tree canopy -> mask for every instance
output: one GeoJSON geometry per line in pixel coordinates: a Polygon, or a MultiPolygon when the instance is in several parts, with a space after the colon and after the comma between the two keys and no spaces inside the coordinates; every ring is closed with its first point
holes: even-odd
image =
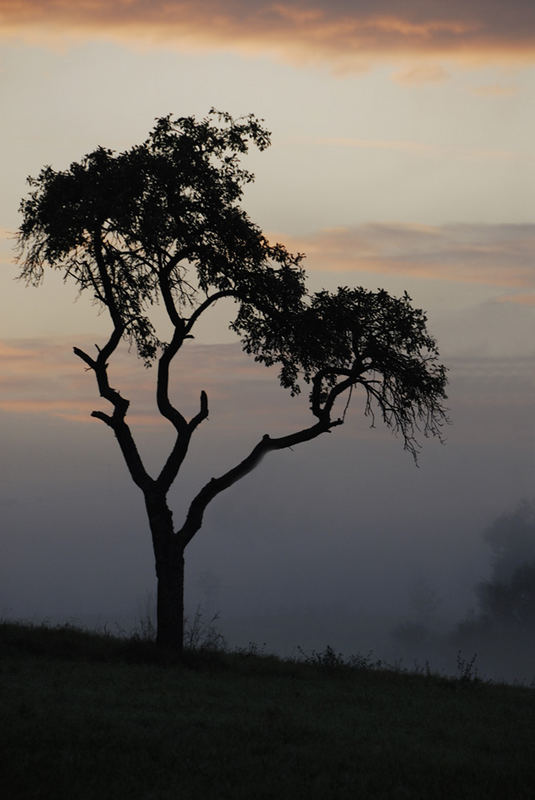
{"type": "Polygon", "coordinates": [[[379,412],[385,424],[403,435],[404,445],[415,455],[417,448],[416,432],[438,435],[443,424],[446,375],[434,338],[427,332],[425,312],[414,308],[408,295],[396,299],[383,290],[342,287],[335,291],[307,292],[301,254],[292,255],[282,244],[271,245],[239,205],[244,187],[254,176],[240,165],[240,158],[252,143],[262,150],[270,144],[270,134],[253,114],[236,121],[227,114],[212,110],[205,119],[161,117],[145,142],[118,154],[101,146],[63,172],[45,166],[37,178],[28,178],[32,192],[20,203],[23,220],[19,232],[21,276],[30,283],[39,284],[47,266],[60,271],[82,291],[90,291],[96,303],[107,308],[117,335],[127,338],[147,365],[190,335],[199,316],[224,296],[235,299],[238,311],[230,325],[240,337],[245,351],[266,365],[279,364],[281,385],[297,394],[303,382],[310,385],[311,411],[320,420],[334,424],[330,417],[337,396],[360,384],[366,391],[366,413],[379,412]],[[151,306],[162,302],[175,329],[173,341],[166,343],[159,340],[151,316],[151,306]]]}
{"type": "Polygon", "coordinates": [[[252,115],[235,123],[227,114],[213,112],[201,123],[190,117],[172,120],[170,116],[159,119],[146,142],[121,153],[100,147],[64,172],[45,167],[37,178],[28,178],[33,191],[21,204],[20,243],[27,247],[21,276],[38,284],[46,266],[62,271],[66,279],[73,279],[80,291],[89,290],[99,304],[106,306],[115,325],[136,344],[139,355],[149,364],[162,347],[150,318],[150,306],[163,301],[173,325],[190,319],[189,330],[207,303],[231,295],[239,301],[241,327],[253,325],[258,306],[268,315],[298,302],[304,292],[303,273],[298,267],[300,257],[292,257],[282,245],[270,246],[259,229],[238,206],[245,184],[254,177],[240,166],[239,158],[253,142],[262,150],[269,144],[269,134],[252,115]],[[188,314],[196,307],[198,314],[188,314]]]}

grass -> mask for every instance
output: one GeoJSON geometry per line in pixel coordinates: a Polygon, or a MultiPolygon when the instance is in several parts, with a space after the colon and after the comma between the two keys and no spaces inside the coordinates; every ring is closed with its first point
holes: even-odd
{"type": "Polygon", "coordinates": [[[1,704],[0,750],[2,795],[8,799],[101,800],[124,798],[131,800],[262,800],[412,798],[531,800],[535,792],[535,690],[527,688],[483,683],[468,669],[456,680],[428,674],[419,675],[381,668],[364,657],[346,663],[329,648],[299,663],[249,652],[189,651],[182,665],[159,654],[150,642],[89,633],[69,627],[51,628],[4,623],[0,624],[0,682],[1,704]]]}

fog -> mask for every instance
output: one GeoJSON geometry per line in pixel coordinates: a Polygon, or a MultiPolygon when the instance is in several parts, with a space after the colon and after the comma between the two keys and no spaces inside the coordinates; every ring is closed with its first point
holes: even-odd
{"type": "MultiPolygon", "coordinates": [[[[425,440],[417,467],[398,439],[363,416],[361,398],[355,396],[344,426],[310,443],[267,456],[257,469],[211,503],[203,527],[186,551],[186,607],[190,619],[199,607],[205,624],[217,614],[216,626],[230,647],[256,645],[288,656],[330,646],[345,654],[367,653],[411,667],[429,660],[430,667],[455,673],[458,648],[470,658],[481,643],[444,641],[460,622],[478,613],[476,585],[492,576],[492,553],[482,534],[499,515],[514,511],[521,499],[532,495],[534,456],[528,365],[522,359],[459,357],[450,359],[449,407],[452,418],[445,445],[425,440]]],[[[152,611],[155,587],[153,559],[141,492],[132,484],[110,430],[95,419],[3,411],[2,545],[0,614],[8,618],[73,623],[114,632],[132,632],[152,611]]],[[[265,431],[275,435],[308,423],[306,396],[291,399],[278,386],[274,373],[251,363],[231,345],[193,347],[176,392],[194,413],[198,387],[207,388],[212,411],[193,441],[188,462],[169,495],[177,526],[195,492],[210,478],[242,459],[265,431]]],[[[148,467],[156,470],[172,443],[172,430],[148,417],[135,431],[148,467]]],[[[530,681],[535,675],[531,662],[516,652],[514,664],[495,659],[491,646],[478,658],[483,675],[530,681]]],[[[132,356],[131,372],[119,371],[131,393],[138,384],[138,407],[143,407],[153,373],[144,371],[132,356]]],[[[59,379],[57,393],[72,392],[99,407],[90,377],[59,379]]]]}

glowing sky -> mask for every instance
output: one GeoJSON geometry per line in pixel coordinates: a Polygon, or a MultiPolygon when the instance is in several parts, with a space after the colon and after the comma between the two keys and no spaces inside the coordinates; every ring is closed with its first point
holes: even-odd
{"type": "MultiPolygon", "coordinates": [[[[15,449],[28,447],[23,430],[48,419],[69,458],[69,442],[85,439],[97,423],[86,419],[95,402],[94,387],[70,356],[70,348],[103,331],[105,323],[85,301],[72,305],[73,292],[54,279],[37,291],[15,284],[11,235],[18,225],[18,203],[26,191],[25,178],[48,163],[59,170],[100,144],[120,150],[142,140],[158,115],[205,114],[211,105],[236,115],[254,112],[273,133],[271,149],[246,160],[257,180],[246,193],[246,208],[267,234],[306,254],[312,287],[357,284],[409,292],[429,313],[431,325],[452,368],[452,416],[468,439],[472,419],[479,418],[470,453],[474,493],[460,496],[453,518],[483,521],[527,492],[533,481],[533,428],[522,422],[518,437],[509,438],[508,419],[526,419],[533,402],[535,275],[535,7],[530,0],[463,0],[439,1],[304,0],[296,2],[133,0],[84,2],[0,0],[0,75],[2,118],[2,190],[0,198],[0,422],[6,431],[2,457],[8,465],[15,449]],[[496,448],[493,457],[478,450],[481,441],[496,448]],[[498,449],[511,460],[499,469],[498,449]]],[[[263,378],[239,364],[218,316],[202,341],[223,347],[224,376],[263,385],[263,378]]],[[[148,431],[156,422],[148,407],[147,376],[135,380],[125,358],[117,374],[140,395],[137,422],[148,431]]],[[[453,431],[442,491],[467,457],[454,449],[463,437],[453,431]]],[[[237,400],[217,376],[212,390],[227,410],[237,400]]],[[[38,464],[51,457],[40,450],[26,467],[35,486],[38,464]]],[[[1,602],[16,612],[20,598],[9,591],[1,602]]],[[[315,452],[311,447],[301,469],[313,473],[315,452]]],[[[9,497],[21,503],[21,485],[10,483],[9,497]]],[[[433,516],[432,501],[423,503],[423,519],[433,516]]],[[[411,466],[402,459],[392,484],[411,466]]],[[[31,541],[31,515],[20,535],[31,541]]],[[[236,434],[229,412],[224,412],[225,426],[236,434]]],[[[13,554],[9,570],[21,567],[13,554]]],[[[120,476],[122,466],[106,457],[120,476]]],[[[408,552],[422,541],[406,542],[408,552]]]]}

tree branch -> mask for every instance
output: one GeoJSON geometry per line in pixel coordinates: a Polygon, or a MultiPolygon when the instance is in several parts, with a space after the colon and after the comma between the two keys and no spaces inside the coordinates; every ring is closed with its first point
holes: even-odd
{"type": "Polygon", "coordinates": [[[175,327],[175,329],[179,327],[184,328],[184,322],[177,311],[169,282],[169,276],[171,272],[177,265],[182,258],[182,254],[178,253],[170,259],[166,265],[159,270],[158,275],[158,280],[165,307],[170,320],[175,327]]]}
{"type": "Polygon", "coordinates": [[[365,383],[365,381],[361,380],[357,374],[353,374],[352,370],[348,371],[339,369],[338,374],[343,375],[348,374],[348,377],[344,380],[332,387],[324,404],[322,411],[322,416],[325,415],[329,418],[333,407],[337,397],[345,391],[358,383],[365,383]]]}
{"type": "Polygon", "coordinates": [[[344,375],[348,377],[352,377],[352,370],[339,368],[325,368],[317,372],[312,379],[311,408],[313,414],[320,419],[328,417],[336,396],[332,400],[328,408],[327,406],[332,390],[329,394],[324,406],[322,408],[321,401],[322,381],[330,375],[336,376],[340,375],[344,375]]]}
{"type": "MultiPolygon", "coordinates": [[[[201,391],[200,402],[200,410],[188,423],[185,418],[171,403],[169,397],[169,373],[171,361],[175,356],[197,320],[203,312],[219,299],[232,295],[232,291],[221,291],[206,299],[195,311],[186,324],[184,320],[180,318],[176,310],[166,275],[161,271],[160,276],[160,285],[169,316],[175,325],[175,331],[172,339],[165,349],[158,362],[157,395],[157,403],[160,413],[171,422],[177,432],[177,436],[172,450],[155,483],[161,490],[166,491],[170,488],[178,473],[187,453],[192,435],[195,430],[208,416],[208,399],[205,391],[201,391]]],[[[165,269],[167,273],[169,264],[165,269]]]]}
{"type": "Polygon", "coordinates": [[[201,422],[208,417],[208,402],[206,392],[202,390],[200,400],[200,411],[187,424],[184,430],[178,434],[172,451],[169,456],[156,481],[158,488],[167,492],[174,481],[179,471],[187,453],[191,439],[192,434],[201,422]]]}
{"type": "Polygon", "coordinates": [[[182,345],[184,340],[184,322],[180,319],[180,325],[176,327],[171,341],[165,348],[158,362],[157,390],[156,395],[157,405],[160,412],[164,417],[170,421],[177,431],[179,435],[184,434],[187,428],[187,423],[185,418],[171,403],[169,397],[169,375],[170,363],[182,345]]]}
{"type": "Polygon", "coordinates": [[[196,429],[201,422],[208,417],[208,400],[206,392],[202,389],[200,397],[200,410],[197,415],[190,420],[189,426],[191,433],[196,429]]]}
{"type": "Polygon", "coordinates": [[[121,338],[121,334],[116,327],[105,346],[100,350],[96,359],[92,359],[89,355],[79,348],[73,347],[74,354],[87,364],[95,373],[100,395],[113,405],[114,409],[112,416],[100,411],[93,411],[91,416],[99,419],[113,429],[125,461],[133,480],[143,491],[147,491],[154,483],[153,479],[147,474],[128,425],[124,420],[130,403],[110,386],[107,373],[107,359],[114,352],[121,338]]]}
{"type": "Polygon", "coordinates": [[[111,282],[106,268],[106,264],[102,254],[102,249],[103,245],[101,237],[101,230],[93,231],[92,237],[95,259],[104,291],[105,303],[108,308],[114,327],[114,334],[120,329],[120,333],[119,340],[124,330],[124,324],[115,299],[111,282]]]}
{"type": "Polygon", "coordinates": [[[279,438],[272,438],[266,433],[245,459],[218,478],[212,478],[200,491],[192,501],[183,527],[177,532],[177,536],[183,548],[189,543],[202,524],[203,516],[207,506],[215,497],[251,472],[268,452],[288,448],[313,439],[323,433],[327,432],[333,427],[343,424],[343,420],[320,420],[312,426],[279,438]]]}
{"type": "Polygon", "coordinates": [[[222,290],[210,296],[198,307],[188,320],[185,326],[185,335],[189,335],[193,327],[201,315],[214,303],[221,299],[228,297],[236,297],[234,290],[222,290]]]}
{"type": "Polygon", "coordinates": [[[157,384],[157,403],[160,413],[171,422],[177,431],[177,435],[174,446],[156,481],[158,487],[165,491],[169,489],[176,477],[187,453],[192,435],[198,426],[208,415],[208,404],[206,392],[202,390],[200,401],[200,410],[188,423],[185,418],[171,403],[169,397],[169,370],[171,362],[184,341],[184,324],[181,319],[181,328],[176,328],[172,339],[159,360],[157,384]]]}

